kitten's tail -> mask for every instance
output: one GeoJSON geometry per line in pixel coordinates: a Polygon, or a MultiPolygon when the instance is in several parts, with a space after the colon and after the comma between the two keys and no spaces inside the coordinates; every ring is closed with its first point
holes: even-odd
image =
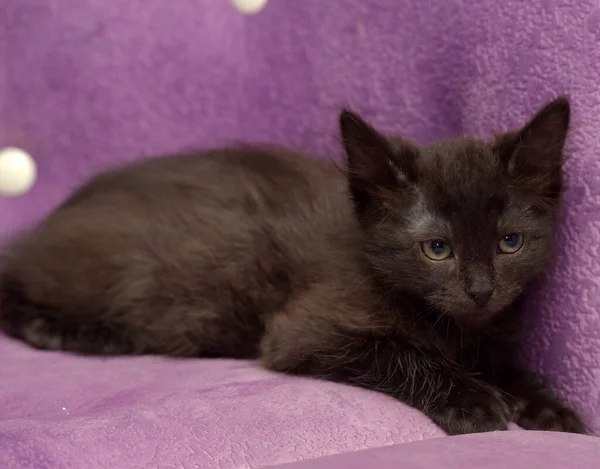
{"type": "Polygon", "coordinates": [[[63,350],[83,354],[120,354],[143,353],[140,348],[123,329],[91,320],[72,317],[53,307],[35,302],[30,298],[22,281],[5,270],[0,272],[0,329],[9,336],[23,341],[36,348],[50,350],[63,350]]]}

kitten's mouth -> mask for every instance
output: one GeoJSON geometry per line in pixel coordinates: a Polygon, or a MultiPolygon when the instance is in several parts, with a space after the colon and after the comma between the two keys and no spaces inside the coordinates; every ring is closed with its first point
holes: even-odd
{"type": "Polygon", "coordinates": [[[494,317],[502,311],[503,307],[499,305],[490,304],[480,307],[472,306],[468,311],[464,309],[452,315],[457,323],[466,327],[477,328],[482,327],[489,323],[494,317]]]}
{"type": "Polygon", "coordinates": [[[462,314],[453,316],[456,322],[461,326],[470,328],[475,329],[483,327],[496,315],[487,311],[479,311],[471,314],[462,314]]]}
{"type": "MultiPolygon", "coordinates": [[[[477,307],[463,307],[459,309],[448,309],[438,306],[433,307],[444,317],[449,318],[459,326],[463,328],[473,329],[477,329],[485,326],[489,321],[495,317],[496,312],[485,308],[477,307]]],[[[434,318],[436,324],[441,323],[439,320],[434,318]]],[[[437,313],[435,317],[439,317],[439,313],[437,313]]]]}

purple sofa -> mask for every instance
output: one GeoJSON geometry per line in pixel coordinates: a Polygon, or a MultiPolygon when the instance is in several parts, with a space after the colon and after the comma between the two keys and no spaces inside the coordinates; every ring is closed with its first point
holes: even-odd
{"type": "MultiPolygon", "coordinates": [[[[557,262],[545,281],[535,287],[530,299],[528,335],[523,344],[523,360],[553,379],[559,392],[584,414],[592,434],[600,435],[600,23],[600,6],[596,0],[273,0],[256,16],[242,16],[225,0],[1,0],[0,5],[0,147],[19,146],[34,155],[39,171],[36,186],[22,198],[0,199],[0,238],[7,238],[44,215],[84,179],[105,168],[148,155],[240,141],[279,143],[339,158],[335,131],[340,106],[353,106],[379,127],[423,142],[459,134],[482,134],[519,125],[547,100],[562,92],[572,96],[573,128],[569,144],[568,189],[557,262]]],[[[420,413],[377,393],[315,380],[281,376],[260,369],[255,362],[223,360],[172,360],[159,357],[87,358],[33,350],[0,336],[0,468],[257,468],[298,462],[292,468],[414,467],[527,468],[600,467],[600,438],[520,431],[448,438],[420,413]]]]}

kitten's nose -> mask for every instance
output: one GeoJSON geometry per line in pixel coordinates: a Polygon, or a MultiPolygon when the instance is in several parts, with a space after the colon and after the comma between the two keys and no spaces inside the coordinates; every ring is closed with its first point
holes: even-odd
{"type": "Polygon", "coordinates": [[[494,283],[491,273],[481,268],[479,269],[473,269],[467,277],[466,280],[466,290],[470,297],[475,301],[476,305],[480,307],[486,304],[490,297],[494,289],[494,283]]]}
{"type": "Polygon", "coordinates": [[[465,274],[465,289],[468,295],[473,299],[477,306],[481,307],[487,303],[494,289],[494,275],[492,269],[489,267],[482,265],[474,264],[476,265],[471,265],[465,274]]]}
{"type": "Polygon", "coordinates": [[[469,289],[468,293],[478,306],[482,306],[486,304],[490,297],[493,291],[492,287],[483,286],[480,288],[475,288],[469,289]]]}

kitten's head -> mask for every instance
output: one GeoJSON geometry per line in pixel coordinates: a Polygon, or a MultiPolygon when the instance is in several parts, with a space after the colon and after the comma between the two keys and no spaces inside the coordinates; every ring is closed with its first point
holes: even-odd
{"type": "Polygon", "coordinates": [[[551,257],[554,228],[559,209],[562,186],[563,149],[569,126],[569,102],[562,97],[547,105],[522,129],[501,135],[489,141],[457,139],[420,147],[403,140],[384,136],[351,111],[341,113],[341,132],[347,160],[349,186],[358,219],[366,234],[366,253],[368,261],[379,280],[389,287],[424,299],[428,305],[467,324],[482,324],[515,301],[527,283],[544,271],[551,257]]]}

